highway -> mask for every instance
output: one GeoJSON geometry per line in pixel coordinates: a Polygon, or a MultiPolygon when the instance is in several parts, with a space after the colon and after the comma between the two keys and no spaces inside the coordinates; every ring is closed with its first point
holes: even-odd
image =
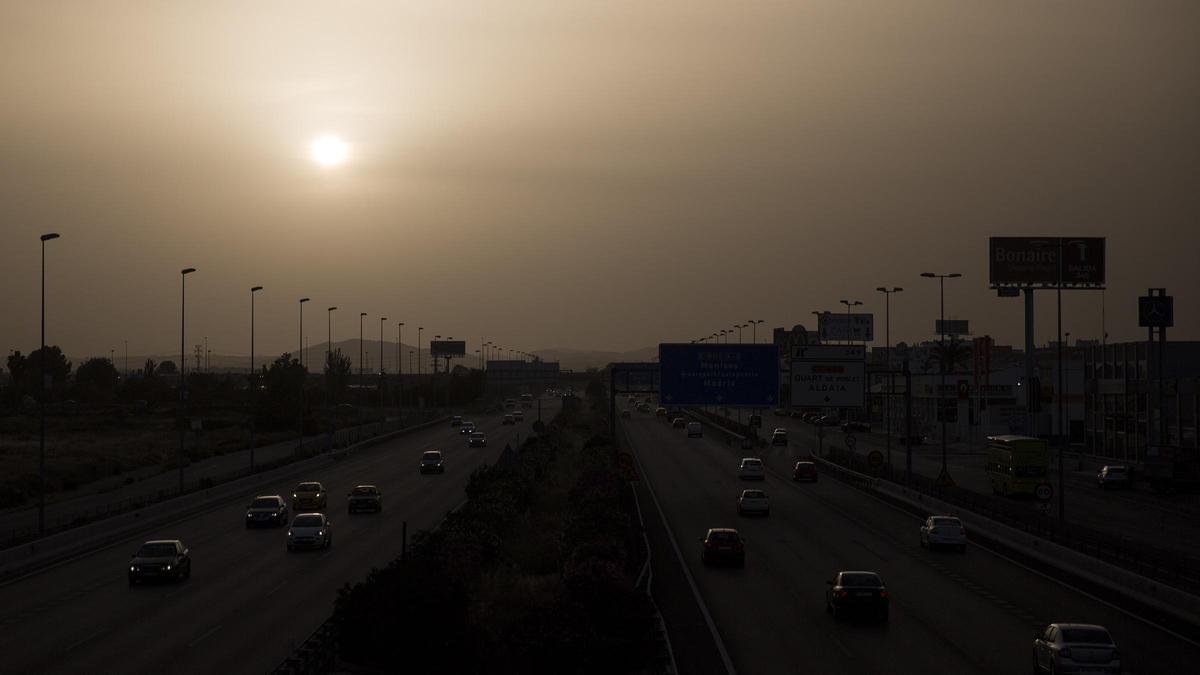
{"type": "Polygon", "coordinates": [[[824,475],[818,483],[792,483],[789,468],[797,457],[808,454],[808,446],[776,447],[760,451],[769,471],[763,484],[738,481],[736,470],[742,451],[710,435],[688,440],[683,430],[649,414],[639,413],[619,423],[658,504],[643,504],[643,509],[660,507],[736,671],[745,674],[813,672],[862,673],[926,672],[1011,674],[1031,671],[1031,641],[1035,630],[1050,621],[1085,621],[1107,625],[1121,648],[1127,673],[1173,673],[1193,671],[1200,646],[974,545],[965,553],[923,550],[918,543],[919,520],[824,475]],[[865,569],[879,572],[890,589],[890,621],[884,625],[835,620],[824,611],[825,580],[841,569],[865,569]],[[705,567],[699,560],[699,540],[708,527],[736,526],[747,540],[745,569],[705,567]],[[743,488],[762,486],[771,498],[770,518],[739,518],[734,502],[743,488]]]}
{"type": "MultiPolygon", "coordinates": [[[[426,429],[365,449],[316,473],[265,484],[257,493],[290,495],[299,480],[321,480],[330,493],[328,512],[335,538],[330,550],[286,552],[285,529],[244,529],[244,513],[252,493],[168,527],[157,529],[0,586],[0,640],[5,672],[264,673],[274,668],[331,613],[338,588],[399,556],[403,520],[407,520],[409,534],[433,527],[465,498],[463,489],[472,468],[495,460],[507,442],[526,437],[536,416],[527,410],[526,422],[502,427],[499,414],[474,419],[488,435],[488,448],[467,449],[465,438],[449,425],[426,429]],[[128,558],[143,540],[179,537],[191,550],[194,570],[189,581],[128,587],[128,558]],[[384,493],[384,513],[347,516],[344,498],[351,486],[362,483],[376,483],[384,493]],[[444,475],[419,475],[417,466],[421,452],[434,447],[445,452],[447,470],[444,475]]],[[[543,417],[550,420],[559,404],[543,401],[543,417]]]]}

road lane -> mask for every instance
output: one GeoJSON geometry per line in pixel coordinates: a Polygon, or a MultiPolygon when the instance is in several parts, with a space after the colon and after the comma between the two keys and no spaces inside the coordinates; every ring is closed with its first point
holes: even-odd
{"type": "Polygon", "coordinates": [[[740,673],[841,672],[1028,672],[1031,638],[1035,628],[1048,621],[1070,620],[1091,621],[1107,625],[1123,648],[1129,673],[1188,671],[1199,655],[1196,645],[1176,639],[1135,618],[974,546],[965,555],[919,548],[918,520],[825,476],[818,484],[793,484],[786,471],[800,451],[793,447],[771,447],[761,452],[770,472],[763,485],[773,501],[771,518],[739,518],[735,512],[735,498],[746,485],[735,478],[739,451],[712,437],[691,440],[665,422],[643,415],[621,421],[684,551],[685,558],[740,673]],[[891,619],[886,626],[835,621],[823,612],[825,581],[838,569],[863,568],[880,572],[892,593],[891,619]],[[699,561],[699,538],[707,527],[737,526],[748,540],[745,570],[706,568],[699,561]]]}
{"type": "MultiPolygon", "coordinates": [[[[367,449],[305,478],[322,481],[330,493],[328,512],[335,538],[331,550],[286,552],[284,528],[244,529],[243,519],[251,494],[167,527],[160,528],[0,588],[0,644],[7,672],[265,672],[277,665],[330,614],[338,587],[361,579],[372,566],[382,566],[399,554],[402,522],[407,519],[410,532],[434,526],[465,497],[463,491],[471,468],[496,459],[504,444],[528,436],[531,422],[502,427],[498,414],[477,420],[490,439],[488,449],[468,449],[465,438],[447,425],[416,432],[367,449]],[[192,550],[194,570],[190,581],[128,588],[125,571],[129,556],[142,540],[180,537],[192,550]],[[384,513],[347,515],[344,497],[358,483],[376,483],[384,493],[384,513]],[[421,451],[432,447],[444,450],[448,471],[443,475],[419,475],[417,468],[421,451]]],[[[256,493],[290,495],[297,479],[262,486],[256,493]]]]}

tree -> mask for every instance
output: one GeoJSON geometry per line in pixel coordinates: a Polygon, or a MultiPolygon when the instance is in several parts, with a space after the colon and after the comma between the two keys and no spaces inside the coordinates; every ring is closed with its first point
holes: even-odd
{"type": "Polygon", "coordinates": [[[260,410],[273,419],[282,421],[293,420],[300,414],[303,387],[307,372],[300,362],[289,353],[284,353],[268,366],[262,366],[263,395],[259,399],[260,410]]]}
{"type": "Polygon", "coordinates": [[[142,369],[142,375],[146,378],[152,378],[157,376],[157,365],[153,359],[147,358],[142,369]]]}
{"type": "Polygon", "coordinates": [[[958,371],[960,365],[965,369],[970,360],[970,348],[956,336],[951,336],[944,343],[940,342],[934,344],[925,362],[925,368],[932,371],[936,365],[938,372],[953,373],[958,371]]]}
{"type": "Polygon", "coordinates": [[[327,352],[324,371],[327,383],[328,390],[333,396],[336,401],[346,387],[348,383],[352,367],[352,363],[349,357],[344,355],[341,349],[337,349],[327,352]]]}
{"type": "Polygon", "coordinates": [[[94,402],[107,402],[113,399],[119,379],[119,373],[112,363],[106,358],[91,358],[82,364],[75,374],[75,381],[80,393],[80,397],[86,400],[94,402]]]}
{"type": "Polygon", "coordinates": [[[178,367],[173,361],[168,360],[158,364],[156,374],[166,376],[173,376],[178,374],[178,367]]]}

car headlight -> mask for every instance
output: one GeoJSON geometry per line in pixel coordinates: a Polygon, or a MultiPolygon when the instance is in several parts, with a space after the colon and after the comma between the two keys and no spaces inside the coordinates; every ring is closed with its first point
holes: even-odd
{"type": "Polygon", "coordinates": [[[293,499],[298,499],[298,494],[296,493],[293,494],[293,499]]]}
{"type": "Polygon", "coordinates": [[[291,537],[293,534],[291,530],[288,530],[287,535],[289,537],[291,537]]]}
{"type": "Polygon", "coordinates": [[[172,569],[172,565],[171,564],[167,564],[165,569],[168,571],[172,569]]]}
{"type": "Polygon", "coordinates": [[[131,572],[135,572],[137,571],[137,567],[135,566],[130,566],[130,570],[131,572]]]}
{"type": "Polygon", "coordinates": [[[319,530],[317,534],[317,536],[324,536],[324,532],[323,530],[319,530]]]}

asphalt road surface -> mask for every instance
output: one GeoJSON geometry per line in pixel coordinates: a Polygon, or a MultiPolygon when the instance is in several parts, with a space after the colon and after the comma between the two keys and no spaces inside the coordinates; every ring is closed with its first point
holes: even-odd
{"type": "MultiPolygon", "coordinates": [[[[528,436],[535,416],[526,411],[526,422],[502,427],[499,414],[474,419],[488,435],[489,447],[469,449],[455,427],[437,426],[374,446],[302,479],[322,481],[330,494],[328,511],[333,528],[333,545],[329,550],[287,552],[285,528],[244,529],[244,513],[252,494],[166,527],[160,528],[0,586],[0,648],[4,672],[268,673],[330,615],[338,588],[399,556],[403,520],[411,533],[433,527],[466,498],[463,489],[472,468],[495,460],[505,445],[528,436]],[[143,540],[177,537],[192,549],[193,573],[185,582],[127,586],[128,558],[143,540]],[[346,515],[345,496],[355,484],[376,483],[384,494],[383,514],[346,515]],[[440,448],[446,456],[446,474],[419,475],[418,464],[422,450],[440,448]]],[[[262,486],[256,493],[290,495],[298,480],[292,479],[262,486]]],[[[552,418],[559,404],[543,401],[543,418],[552,418]]]]}
{"type": "MultiPolygon", "coordinates": [[[[687,440],[685,432],[652,415],[637,413],[622,423],[647,480],[658,500],[737,672],[747,674],[815,672],[842,673],[1023,673],[1032,670],[1031,642],[1036,629],[1051,621],[1089,621],[1107,626],[1119,644],[1127,673],[1191,673],[1200,657],[1200,646],[972,544],[965,553],[926,550],[918,545],[919,520],[824,475],[818,483],[792,483],[789,467],[801,450],[780,446],[761,451],[769,472],[764,482],[739,482],[736,471],[742,451],[712,436],[687,440]],[[825,581],[842,568],[878,571],[890,589],[890,620],[885,624],[835,620],[825,612],[825,581]],[[699,561],[700,538],[709,527],[737,527],[748,542],[745,569],[706,567],[699,561]],[[765,488],[771,500],[771,517],[738,517],[734,506],[742,488],[765,488]]],[[[674,643],[675,651],[688,649],[686,644],[674,643]]]]}

